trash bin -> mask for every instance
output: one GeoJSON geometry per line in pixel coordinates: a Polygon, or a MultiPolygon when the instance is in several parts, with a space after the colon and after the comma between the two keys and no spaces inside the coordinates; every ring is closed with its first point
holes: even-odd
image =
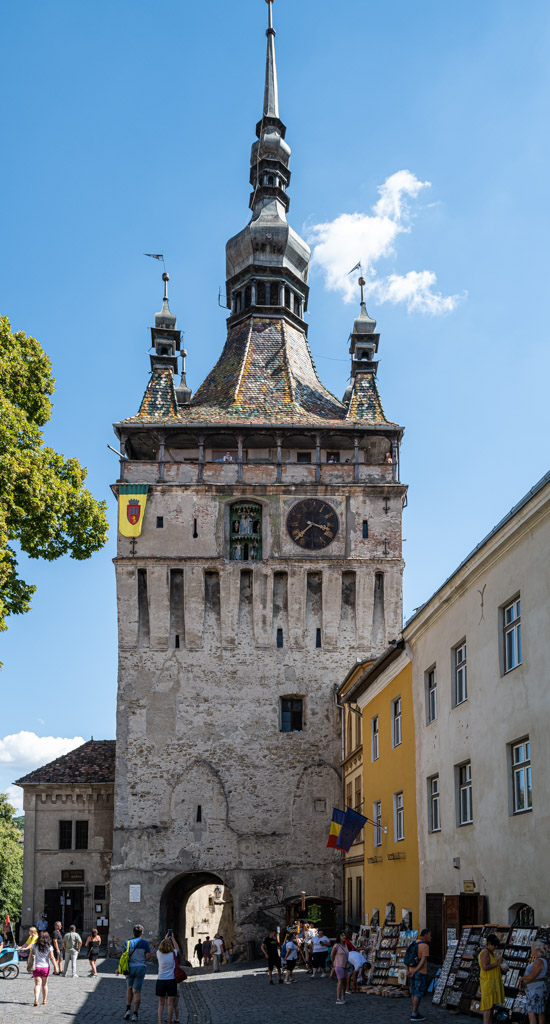
{"type": "Polygon", "coordinates": [[[247,942],[247,961],[251,962],[256,959],[256,943],[254,939],[248,939],[247,942]]]}

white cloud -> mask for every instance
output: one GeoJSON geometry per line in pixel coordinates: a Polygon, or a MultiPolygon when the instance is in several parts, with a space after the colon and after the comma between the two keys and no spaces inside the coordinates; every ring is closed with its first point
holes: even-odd
{"type": "Polygon", "coordinates": [[[19,733],[8,735],[0,740],[0,766],[5,769],[8,765],[13,772],[24,774],[53,760],[65,754],[86,741],[80,736],[66,738],[49,736],[41,737],[31,731],[20,731],[19,733]]]}
{"type": "Polygon", "coordinates": [[[12,785],[7,786],[5,791],[7,795],[8,801],[15,809],[18,816],[23,813],[23,791],[20,787],[12,785]]]}
{"type": "Polygon", "coordinates": [[[432,290],[437,280],[433,271],[410,271],[404,275],[392,274],[379,277],[376,267],[380,260],[396,256],[395,244],[399,235],[411,231],[411,202],[417,199],[421,191],[432,186],[429,181],[420,181],[409,170],[401,170],[392,175],[378,188],[379,198],[372,208],[372,213],[341,214],[332,221],[311,226],[308,231],[308,240],[312,246],[312,262],[324,272],[327,289],[341,292],[346,302],[357,301],[357,274],[349,275],[349,269],[360,257],[367,284],[367,297],[371,297],[377,302],[404,303],[409,311],[420,311],[437,315],[450,311],[458,306],[461,296],[445,296],[432,290]]]}

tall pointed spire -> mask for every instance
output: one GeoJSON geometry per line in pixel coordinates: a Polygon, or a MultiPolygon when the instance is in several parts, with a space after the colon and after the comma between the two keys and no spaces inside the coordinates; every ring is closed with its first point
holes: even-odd
{"type": "Polygon", "coordinates": [[[272,10],[272,5],[275,0],[266,0],[268,7],[268,27],[266,31],[267,41],[266,70],[263,115],[267,117],[279,118],[278,89],[275,50],[275,31],[273,27],[272,10]]]}

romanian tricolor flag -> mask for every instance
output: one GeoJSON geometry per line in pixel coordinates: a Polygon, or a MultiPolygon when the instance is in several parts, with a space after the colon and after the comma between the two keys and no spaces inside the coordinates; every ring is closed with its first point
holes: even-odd
{"type": "Polygon", "coordinates": [[[119,484],[119,514],[118,527],[121,534],[126,537],[138,537],[141,533],[149,485],[147,482],[140,484],[119,484]]]}
{"type": "Polygon", "coordinates": [[[332,848],[336,848],[338,843],[340,832],[345,819],[345,812],[337,808],[333,808],[333,813],[331,822],[327,847],[332,848]]]}

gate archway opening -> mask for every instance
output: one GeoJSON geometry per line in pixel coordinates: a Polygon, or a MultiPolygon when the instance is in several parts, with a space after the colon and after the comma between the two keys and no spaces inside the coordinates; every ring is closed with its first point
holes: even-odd
{"type": "Polygon", "coordinates": [[[172,929],[186,958],[193,962],[194,958],[194,948],[199,940],[212,939],[217,933],[223,937],[227,950],[232,947],[234,939],[234,925],[233,902],[231,891],[219,874],[199,870],[199,872],[187,872],[173,879],[166,887],[162,895],[159,910],[159,935],[164,937],[168,929],[172,929]]]}

